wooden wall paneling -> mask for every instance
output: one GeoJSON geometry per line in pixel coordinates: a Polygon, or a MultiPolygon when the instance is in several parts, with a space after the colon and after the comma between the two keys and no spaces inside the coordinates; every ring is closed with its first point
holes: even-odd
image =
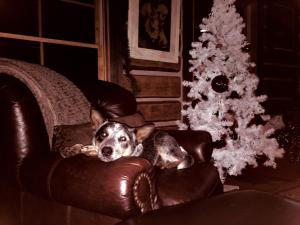
{"type": "Polygon", "coordinates": [[[181,67],[181,59],[179,56],[178,63],[172,63],[156,61],[143,60],[131,58],[130,61],[130,68],[133,69],[151,70],[168,71],[179,71],[181,67]]]}
{"type": "Polygon", "coordinates": [[[257,32],[257,71],[258,75],[261,80],[258,92],[263,93],[268,95],[268,100],[264,104],[269,114],[282,114],[291,108],[293,108],[297,100],[298,91],[297,76],[299,76],[300,67],[297,63],[297,56],[298,48],[297,44],[298,34],[297,20],[299,13],[296,6],[296,1],[292,0],[256,0],[258,13],[257,32]]]}
{"type": "Polygon", "coordinates": [[[263,86],[264,92],[272,97],[275,94],[278,98],[279,96],[284,97],[295,98],[299,96],[298,89],[299,88],[298,77],[300,73],[300,65],[292,65],[276,63],[263,63],[260,70],[260,75],[261,79],[260,86],[263,86]],[[278,90],[274,90],[274,85],[276,85],[278,90]]]}
{"type": "Polygon", "coordinates": [[[180,120],[181,118],[181,103],[177,101],[170,101],[168,102],[146,102],[138,103],[138,109],[144,116],[147,121],[163,121],[180,120]]]}
{"type": "Polygon", "coordinates": [[[300,69],[300,65],[295,64],[293,65],[277,63],[273,63],[263,62],[261,66],[261,74],[268,77],[268,76],[277,77],[284,77],[287,75],[293,76],[297,76],[298,73],[299,75],[300,69]]]}
{"type": "Polygon", "coordinates": [[[176,129],[177,127],[174,121],[181,119],[181,91],[182,87],[181,82],[181,67],[182,55],[179,56],[179,63],[170,63],[145,60],[137,60],[129,57],[127,32],[128,1],[110,0],[105,0],[109,2],[109,7],[110,63],[110,81],[118,84],[134,93],[137,99],[138,105],[138,110],[142,112],[148,122],[149,121],[154,122],[157,126],[166,129],[176,129]],[[119,5],[116,9],[115,5],[119,5]],[[129,70],[129,74],[125,73],[129,70]],[[136,91],[136,85],[138,90],[136,91]]]}
{"type": "Polygon", "coordinates": [[[265,78],[261,79],[259,84],[258,89],[260,93],[258,94],[267,94],[269,98],[276,97],[278,97],[293,98],[295,91],[297,87],[297,82],[296,84],[293,78],[283,77],[283,78],[263,77],[265,78]]]}
{"type": "Polygon", "coordinates": [[[263,17],[261,20],[263,28],[263,36],[262,40],[263,44],[263,51],[264,61],[269,62],[277,62],[281,63],[294,64],[296,59],[297,49],[297,35],[296,30],[297,14],[296,10],[298,9],[294,6],[292,1],[275,1],[265,0],[262,7],[263,12],[263,17]]]}
{"type": "Polygon", "coordinates": [[[268,100],[262,104],[268,114],[273,115],[279,114],[283,114],[287,111],[294,106],[294,104],[293,99],[289,98],[285,98],[281,97],[283,98],[268,98],[268,100]]]}
{"type": "MultiPolygon", "coordinates": [[[[140,90],[141,91],[136,94],[136,97],[145,98],[179,98],[181,95],[181,81],[180,77],[167,77],[157,76],[145,75],[143,76],[139,75],[134,77],[140,90]]],[[[128,82],[122,84],[126,89],[131,90],[131,87],[128,82]]]]}
{"type": "Polygon", "coordinates": [[[294,79],[295,77],[291,79],[287,78],[287,79],[283,78],[263,77],[260,81],[257,91],[258,94],[265,94],[268,96],[267,100],[263,105],[266,109],[267,113],[272,115],[277,114],[283,114],[288,110],[294,107],[297,101],[299,105],[299,100],[297,96],[297,84],[294,79]]]}
{"type": "Polygon", "coordinates": [[[178,128],[178,126],[176,125],[172,126],[156,126],[157,129],[162,130],[167,130],[165,131],[170,130],[177,130],[178,128]]]}

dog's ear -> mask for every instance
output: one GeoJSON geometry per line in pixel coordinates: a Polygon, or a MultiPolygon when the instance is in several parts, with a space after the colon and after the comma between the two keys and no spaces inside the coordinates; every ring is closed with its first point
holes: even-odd
{"type": "Polygon", "coordinates": [[[102,115],[101,113],[94,109],[92,107],[90,113],[90,118],[92,126],[92,129],[95,130],[100,127],[100,125],[104,123],[105,119],[102,115]]]}
{"type": "Polygon", "coordinates": [[[136,131],[136,139],[138,143],[140,143],[148,137],[149,137],[149,136],[153,131],[155,127],[154,124],[147,124],[145,125],[144,125],[140,127],[136,128],[135,133],[136,131]]]}

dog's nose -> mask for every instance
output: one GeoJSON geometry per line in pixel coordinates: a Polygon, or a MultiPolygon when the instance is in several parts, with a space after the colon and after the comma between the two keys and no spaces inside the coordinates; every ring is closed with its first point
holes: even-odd
{"type": "Polygon", "coordinates": [[[103,155],[107,157],[108,156],[109,156],[113,153],[113,149],[110,147],[103,147],[101,151],[103,155]]]}

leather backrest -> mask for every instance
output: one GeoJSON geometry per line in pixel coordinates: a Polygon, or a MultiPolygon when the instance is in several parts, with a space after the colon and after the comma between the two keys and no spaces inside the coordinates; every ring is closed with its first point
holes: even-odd
{"type": "Polygon", "coordinates": [[[48,136],[43,118],[38,104],[31,91],[27,88],[25,84],[13,77],[4,74],[0,74],[0,155],[0,172],[2,181],[4,176],[5,180],[14,185],[21,186],[20,177],[20,169],[23,163],[23,161],[35,154],[42,154],[50,151],[48,136]]]}
{"type": "Polygon", "coordinates": [[[85,95],[95,109],[101,112],[103,116],[110,119],[119,117],[126,116],[136,113],[137,109],[137,105],[136,100],[133,94],[129,91],[118,85],[110,82],[98,80],[91,83],[85,83],[77,84],[78,86],[85,95]]]}
{"type": "MultiPolygon", "coordinates": [[[[50,151],[49,140],[44,120],[38,103],[35,97],[29,88],[22,82],[16,78],[5,74],[0,74],[0,127],[0,176],[4,175],[5,180],[14,185],[21,186],[20,170],[26,158],[32,158],[39,154],[47,155],[50,151]]],[[[114,118],[134,114],[137,108],[137,104],[135,98],[132,93],[114,83],[102,81],[94,81],[96,82],[81,84],[79,87],[93,106],[95,108],[103,113],[108,118],[114,118]]]]}

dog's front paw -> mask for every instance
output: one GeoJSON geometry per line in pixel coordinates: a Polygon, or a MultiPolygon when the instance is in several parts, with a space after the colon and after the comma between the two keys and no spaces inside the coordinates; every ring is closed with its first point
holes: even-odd
{"type": "Polygon", "coordinates": [[[98,154],[98,147],[93,145],[84,145],[86,146],[82,146],[81,149],[81,153],[82,153],[89,156],[97,156],[98,154]]]}
{"type": "Polygon", "coordinates": [[[67,158],[74,156],[81,153],[81,148],[84,146],[81,144],[75,144],[75,145],[68,147],[63,148],[65,149],[60,150],[60,153],[62,157],[67,158]]]}

